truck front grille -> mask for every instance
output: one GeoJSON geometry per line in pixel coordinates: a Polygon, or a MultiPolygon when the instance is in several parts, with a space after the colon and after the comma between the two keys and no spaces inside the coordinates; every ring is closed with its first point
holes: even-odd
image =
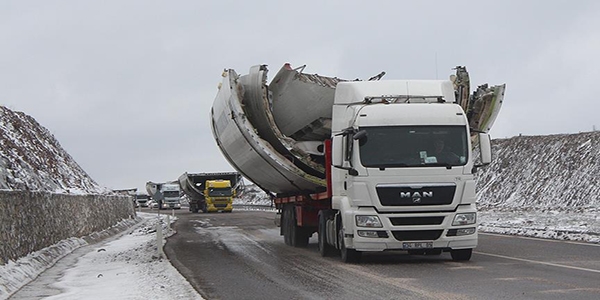
{"type": "Polygon", "coordinates": [[[414,231],[392,231],[393,236],[400,241],[410,241],[431,240],[435,240],[439,238],[444,230],[416,230],[414,231]]]}
{"type": "Polygon", "coordinates": [[[397,217],[389,218],[391,223],[396,226],[423,225],[439,225],[443,223],[444,217],[442,216],[437,216],[433,217],[397,217]]]}
{"type": "Polygon", "coordinates": [[[456,188],[454,184],[449,185],[416,186],[408,185],[378,185],[376,188],[377,193],[380,203],[384,206],[415,206],[438,205],[447,205],[452,203],[456,188]]]}

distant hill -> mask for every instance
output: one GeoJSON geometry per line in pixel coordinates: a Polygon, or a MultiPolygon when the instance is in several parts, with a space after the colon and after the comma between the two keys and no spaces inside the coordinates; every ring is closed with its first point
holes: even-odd
{"type": "Polygon", "coordinates": [[[102,193],[108,190],[99,186],[74,160],[61,146],[51,133],[33,118],[21,112],[16,112],[0,105],[0,190],[21,190],[46,191],[60,193],[102,193]]]}
{"type": "Polygon", "coordinates": [[[510,209],[514,208],[539,210],[552,209],[574,210],[589,207],[600,207],[600,131],[575,134],[566,134],[542,136],[520,136],[507,139],[493,140],[493,163],[485,168],[481,168],[477,174],[478,198],[479,207],[484,209],[503,208],[510,209]]]}

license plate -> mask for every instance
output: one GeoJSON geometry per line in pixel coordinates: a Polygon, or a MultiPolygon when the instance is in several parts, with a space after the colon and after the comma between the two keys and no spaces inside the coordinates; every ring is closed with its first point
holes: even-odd
{"type": "Polygon", "coordinates": [[[402,247],[404,249],[429,249],[433,248],[433,242],[403,242],[402,247]]]}

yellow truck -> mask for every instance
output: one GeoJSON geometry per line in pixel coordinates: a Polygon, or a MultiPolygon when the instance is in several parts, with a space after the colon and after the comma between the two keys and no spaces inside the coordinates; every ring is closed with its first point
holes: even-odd
{"type": "Polygon", "coordinates": [[[218,212],[216,211],[230,212],[232,211],[233,199],[236,195],[235,194],[235,189],[233,189],[230,180],[207,180],[205,186],[204,195],[205,195],[207,210],[209,212],[218,212]]]}
{"type": "Polygon", "coordinates": [[[244,189],[244,184],[241,173],[235,172],[190,173],[186,172],[178,178],[181,189],[189,203],[189,210],[193,213],[215,211],[222,211],[231,212],[233,198],[241,195],[244,189]]]}

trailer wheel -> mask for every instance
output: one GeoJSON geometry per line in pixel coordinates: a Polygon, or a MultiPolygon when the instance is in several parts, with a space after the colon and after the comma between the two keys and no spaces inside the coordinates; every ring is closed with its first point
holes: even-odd
{"type": "Polygon", "coordinates": [[[286,205],[283,207],[282,216],[282,224],[281,228],[284,239],[285,244],[291,246],[292,244],[290,236],[290,218],[290,211],[288,207],[290,206],[286,205]]]}
{"type": "Polygon", "coordinates": [[[334,247],[327,243],[327,235],[326,228],[327,217],[323,210],[319,212],[318,231],[318,245],[319,251],[322,257],[331,256],[335,251],[334,247]]]}
{"type": "Polygon", "coordinates": [[[306,247],[308,244],[310,236],[305,228],[297,226],[297,220],[295,207],[292,205],[290,208],[291,223],[290,226],[290,237],[292,244],[292,246],[297,247],[306,247]]]}
{"type": "Polygon", "coordinates": [[[466,261],[470,260],[472,254],[472,250],[474,249],[461,249],[457,250],[451,250],[451,256],[454,262],[455,261],[466,261]]]}

